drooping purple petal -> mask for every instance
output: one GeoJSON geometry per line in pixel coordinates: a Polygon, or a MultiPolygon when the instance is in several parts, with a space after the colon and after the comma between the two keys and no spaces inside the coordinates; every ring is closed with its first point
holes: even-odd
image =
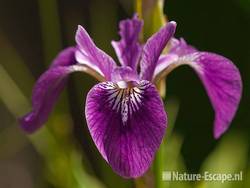
{"type": "Polygon", "coordinates": [[[163,104],[159,95],[155,87],[147,81],[143,81],[137,82],[138,85],[134,87],[123,88],[119,88],[118,84],[111,82],[103,82],[93,87],[87,97],[85,112],[88,126],[93,139],[97,147],[104,158],[111,166],[115,172],[124,177],[137,177],[142,175],[149,167],[156,151],[159,147],[163,137],[166,127],[167,119],[163,104]]]}
{"type": "Polygon", "coordinates": [[[228,59],[219,55],[213,53],[203,52],[197,52],[191,53],[189,47],[184,45],[183,51],[181,51],[181,47],[175,51],[178,54],[171,53],[161,58],[162,62],[157,65],[155,76],[155,82],[159,77],[163,77],[165,73],[167,73],[173,69],[172,67],[177,67],[177,66],[186,64],[190,66],[195,70],[202,82],[206,90],[211,102],[215,112],[214,131],[214,137],[219,138],[228,128],[235,114],[239,104],[241,98],[242,90],[242,83],[240,73],[236,66],[228,59]],[[178,55],[183,54],[185,55],[178,55]]]}
{"type": "Polygon", "coordinates": [[[212,104],[215,111],[214,134],[214,138],[219,138],[228,128],[235,114],[239,104],[241,98],[242,90],[242,83],[240,73],[236,66],[229,60],[223,57],[216,54],[203,52],[198,54],[195,61],[194,67],[205,87],[212,104]]]}
{"type": "Polygon", "coordinates": [[[176,24],[175,22],[169,22],[167,25],[160,29],[160,31],[159,31],[149,38],[145,45],[143,49],[141,63],[140,62],[141,70],[141,75],[140,75],[142,79],[151,81],[152,80],[154,71],[161,53],[175,32],[176,24]]]}
{"type": "Polygon", "coordinates": [[[45,73],[43,73],[36,83],[33,89],[32,98],[32,111],[21,118],[19,120],[21,126],[26,132],[30,133],[36,130],[40,127],[47,121],[48,117],[52,110],[60,94],[64,88],[67,80],[67,76],[71,73],[75,71],[88,71],[87,68],[82,65],[77,65],[75,58],[75,47],[71,47],[64,50],[56,57],[51,66],[45,73]]]}
{"type": "Polygon", "coordinates": [[[82,26],[78,26],[78,29],[76,35],[76,41],[78,45],[78,47],[76,53],[76,59],[79,63],[84,64],[93,69],[106,78],[106,80],[110,80],[111,78],[111,73],[116,66],[116,65],[113,59],[108,55],[100,49],[96,47],[96,46],[86,31],[82,26]]]}
{"type": "Polygon", "coordinates": [[[50,66],[50,68],[53,68],[61,66],[68,66],[73,65],[77,63],[75,59],[75,54],[76,48],[74,47],[69,47],[60,52],[57,56],[53,61],[50,66]]]}
{"type": "Polygon", "coordinates": [[[137,15],[136,15],[131,19],[127,19],[120,22],[119,26],[120,30],[119,33],[121,37],[121,40],[117,42],[116,41],[112,41],[112,45],[114,48],[116,52],[118,58],[121,64],[125,66],[129,66],[133,69],[136,70],[137,64],[139,60],[141,52],[141,47],[138,40],[141,29],[143,24],[141,20],[140,21],[137,15]]]}

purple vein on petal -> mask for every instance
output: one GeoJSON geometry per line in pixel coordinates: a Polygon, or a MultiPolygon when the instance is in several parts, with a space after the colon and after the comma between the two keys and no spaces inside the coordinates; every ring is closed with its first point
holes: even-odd
{"type": "Polygon", "coordinates": [[[106,80],[110,80],[111,78],[111,73],[116,66],[116,65],[113,59],[103,51],[97,47],[96,46],[90,37],[87,32],[83,27],[79,25],[78,28],[76,35],[76,41],[78,46],[76,52],[76,59],[79,63],[84,64],[88,66],[93,69],[106,78],[106,80]]]}
{"type": "Polygon", "coordinates": [[[175,32],[176,27],[176,23],[172,21],[171,21],[163,27],[156,33],[148,39],[143,49],[141,61],[140,63],[141,71],[140,77],[145,80],[153,81],[152,80],[154,71],[157,64],[159,58],[163,50],[167,44],[170,39],[171,39],[175,32]]]}
{"type": "Polygon", "coordinates": [[[59,97],[60,93],[62,92],[65,87],[69,74],[78,71],[83,71],[95,76],[100,77],[99,75],[89,68],[85,66],[77,64],[75,57],[75,53],[76,47],[69,47],[61,52],[55,59],[49,69],[40,76],[33,89],[32,96],[32,111],[19,119],[20,124],[23,130],[29,133],[33,132],[42,126],[47,120],[49,115],[53,109],[54,106],[59,97]]]}
{"type": "Polygon", "coordinates": [[[214,137],[218,138],[228,129],[235,114],[238,108],[242,93],[242,83],[240,73],[236,66],[228,59],[220,55],[208,52],[199,52],[192,47],[186,44],[184,40],[180,40],[179,44],[177,40],[177,42],[173,49],[171,49],[169,54],[162,56],[157,65],[155,73],[155,78],[157,81],[157,77],[162,77],[161,74],[166,74],[173,64],[176,68],[181,65],[189,65],[195,70],[203,84],[205,88],[213,107],[215,112],[214,129],[214,137]]]}
{"type": "Polygon", "coordinates": [[[154,155],[162,140],[166,127],[167,120],[163,104],[159,95],[155,87],[147,81],[139,81],[137,86],[125,88],[120,88],[116,83],[110,82],[105,82],[98,84],[92,88],[88,94],[85,112],[88,126],[93,139],[97,147],[102,155],[116,172],[123,177],[137,177],[142,175],[149,167],[153,159],[154,155]]]}

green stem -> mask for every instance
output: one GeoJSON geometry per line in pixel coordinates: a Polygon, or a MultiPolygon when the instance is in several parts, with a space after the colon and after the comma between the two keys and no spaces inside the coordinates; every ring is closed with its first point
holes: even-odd
{"type": "Polygon", "coordinates": [[[164,152],[164,149],[163,144],[162,144],[159,149],[157,153],[156,154],[154,161],[154,169],[155,183],[155,187],[158,188],[163,188],[162,173],[164,169],[162,169],[162,163],[164,160],[164,155],[163,157],[164,152]]]}
{"type": "Polygon", "coordinates": [[[165,169],[164,168],[165,165],[163,164],[165,163],[167,159],[166,152],[167,143],[171,136],[172,131],[178,114],[179,104],[177,100],[172,98],[169,98],[166,105],[167,106],[168,118],[168,123],[167,132],[159,149],[156,155],[154,162],[154,167],[155,183],[155,187],[158,188],[165,188],[164,182],[163,182],[162,178],[162,174],[165,169]]]}

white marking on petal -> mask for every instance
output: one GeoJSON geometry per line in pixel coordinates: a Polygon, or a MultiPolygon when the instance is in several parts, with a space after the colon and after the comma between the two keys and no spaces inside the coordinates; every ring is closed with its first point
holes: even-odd
{"type": "Polygon", "coordinates": [[[146,81],[142,81],[136,86],[130,87],[129,88],[127,83],[126,82],[127,87],[123,87],[122,88],[120,83],[107,82],[105,83],[100,85],[100,87],[106,90],[108,96],[107,101],[111,109],[117,113],[120,113],[123,125],[127,125],[126,124],[130,116],[132,116],[135,112],[139,110],[142,103],[144,90],[148,87],[148,82],[146,81]]]}
{"type": "Polygon", "coordinates": [[[128,105],[129,100],[129,96],[126,96],[122,101],[121,105],[122,103],[121,109],[121,113],[123,125],[125,125],[128,119],[128,109],[129,103],[128,105]]]}
{"type": "Polygon", "coordinates": [[[86,65],[90,67],[96,71],[103,76],[104,76],[103,72],[100,70],[98,66],[91,62],[86,54],[86,51],[84,54],[83,50],[77,50],[75,53],[75,55],[76,61],[80,63],[81,64],[82,64],[86,65]]]}
{"type": "Polygon", "coordinates": [[[117,84],[119,87],[120,88],[124,89],[127,88],[127,83],[124,81],[118,81],[117,84]]]}
{"type": "Polygon", "coordinates": [[[203,70],[201,66],[198,63],[197,65],[196,61],[199,57],[200,59],[199,54],[200,53],[195,53],[187,55],[186,55],[179,58],[178,63],[182,64],[186,64],[192,67],[198,71],[199,71],[199,73],[203,74],[203,70]]]}

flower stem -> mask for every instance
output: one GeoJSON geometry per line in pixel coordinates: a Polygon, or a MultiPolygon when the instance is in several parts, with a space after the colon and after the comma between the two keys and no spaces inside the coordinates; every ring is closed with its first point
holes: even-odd
{"type": "Polygon", "coordinates": [[[155,187],[158,188],[163,188],[162,173],[164,169],[161,168],[163,167],[162,163],[164,159],[163,153],[164,155],[163,148],[164,150],[163,145],[161,145],[157,153],[156,154],[154,162],[154,169],[155,183],[155,187]]]}
{"type": "Polygon", "coordinates": [[[166,151],[168,139],[170,139],[171,135],[175,122],[178,112],[179,107],[179,103],[176,99],[170,98],[167,102],[168,117],[168,121],[167,132],[157,153],[154,161],[154,169],[155,183],[155,187],[158,188],[165,188],[166,186],[166,185],[162,179],[162,174],[165,169],[164,168],[167,158],[166,151]]]}

